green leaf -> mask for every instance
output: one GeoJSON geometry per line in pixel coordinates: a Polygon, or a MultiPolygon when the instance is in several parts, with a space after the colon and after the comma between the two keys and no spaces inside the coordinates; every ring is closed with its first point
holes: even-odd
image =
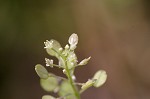
{"type": "Polygon", "coordinates": [[[44,90],[49,92],[54,91],[57,86],[58,86],[58,82],[57,78],[53,77],[49,77],[46,79],[40,79],[40,83],[42,87],[44,90]]]}
{"type": "Polygon", "coordinates": [[[76,99],[74,95],[73,96],[74,92],[71,86],[71,84],[67,81],[63,81],[61,84],[59,92],[60,97],[61,96],[66,96],[65,99],[76,99]]]}
{"type": "Polygon", "coordinates": [[[44,99],[56,99],[56,98],[50,95],[45,95],[41,98],[44,99]]]}
{"type": "Polygon", "coordinates": [[[101,86],[106,82],[107,76],[106,72],[104,70],[100,70],[96,72],[93,78],[94,79],[96,80],[93,86],[96,87],[100,87],[101,86]]]}
{"type": "Polygon", "coordinates": [[[39,77],[43,79],[49,78],[48,77],[48,72],[45,67],[39,64],[38,63],[35,67],[35,70],[39,77]]]}

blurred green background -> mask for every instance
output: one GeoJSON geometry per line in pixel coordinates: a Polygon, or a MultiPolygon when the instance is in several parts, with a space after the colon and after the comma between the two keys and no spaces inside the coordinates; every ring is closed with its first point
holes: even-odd
{"type": "MultiPolygon", "coordinates": [[[[0,83],[0,99],[41,99],[42,95],[47,94],[40,86],[38,77],[33,67],[38,63],[45,64],[44,57],[49,57],[44,49],[44,40],[57,39],[64,47],[67,42],[70,35],[75,32],[79,37],[79,42],[77,50],[78,59],[81,60],[89,56],[93,56],[88,65],[83,68],[79,68],[76,70],[77,80],[80,82],[85,82],[89,78],[99,69],[103,69],[107,71],[108,79],[105,85],[98,89],[91,88],[82,94],[82,99],[150,99],[150,36],[150,0],[0,0],[0,53],[1,57],[0,66],[0,74],[1,78],[0,83]]],[[[61,70],[51,69],[48,70],[59,75],[62,75],[61,70]]]]}

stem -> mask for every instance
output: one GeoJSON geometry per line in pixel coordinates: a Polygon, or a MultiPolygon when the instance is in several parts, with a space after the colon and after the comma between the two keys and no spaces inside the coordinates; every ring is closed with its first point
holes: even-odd
{"type": "Polygon", "coordinates": [[[71,76],[71,74],[67,64],[65,60],[66,60],[66,57],[63,56],[54,49],[51,50],[55,51],[59,56],[60,54],[60,58],[61,56],[65,62],[66,69],[67,75],[68,78],[72,88],[74,92],[74,94],[76,98],[76,99],[80,99],[80,94],[78,90],[77,89],[76,85],[73,83],[75,83],[71,76]]]}
{"type": "Polygon", "coordinates": [[[70,73],[70,69],[69,71],[68,67],[66,63],[66,71],[68,75],[68,78],[73,90],[76,97],[76,99],[80,99],[80,95],[78,91],[76,85],[75,87],[74,81],[71,76],[70,73]]]}

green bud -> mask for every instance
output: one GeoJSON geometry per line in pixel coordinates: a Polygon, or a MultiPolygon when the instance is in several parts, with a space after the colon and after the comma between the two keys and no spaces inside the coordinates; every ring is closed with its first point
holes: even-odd
{"type": "Polygon", "coordinates": [[[93,85],[95,82],[95,80],[93,80],[89,79],[87,82],[82,85],[81,89],[84,90],[88,89],[89,87],[93,86],[93,85]]]}
{"type": "Polygon", "coordinates": [[[101,86],[106,82],[107,76],[106,72],[104,70],[100,70],[96,72],[93,78],[94,79],[96,80],[93,86],[96,87],[100,87],[101,86]]]}
{"type": "Polygon", "coordinates": [[[67,64],[69,69],[70,69],[77,65],[77,58],[75,53],[73,52],[69,52],[67,59],[67,64]]]}
{"type": "Polygon", "coordinates": [[[48,72],[45,67],[39,64],[38,63],[35,67],[35,70],[39,77],[43,79],[49,78],[48,77],[48,72]]]}
{"type": "Polygon", "coordinates": [[[88,58],[87,58],[81,61],[78,65],[86,65],[87,64],[91,57],[90,57],[88,58]]]}

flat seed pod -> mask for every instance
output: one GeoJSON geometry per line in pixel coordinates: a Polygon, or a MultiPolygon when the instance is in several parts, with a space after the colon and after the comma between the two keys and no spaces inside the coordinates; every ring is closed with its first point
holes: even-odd
{"type": "Polygon", "coordinates": [[[73,96],[74,92],[69,82],[67,81],[63,81],[61,84],[59,92],[60,97],[61,96],[66,96],[65,99],[76,99],[74,95],[73,96]]]}
{"type": "Polygon", "coordinates": [[[38,63],[35,67],[35,70],[39,77],[43,79],[47,79],[48,77],[48,72],[45,67],[39,64],[38,63]]]}
{"type": "Polygon", "coordinates": [[[45,95],[41,98],[44,99],[56,99],[56,98],[50,95],[45,95]]]}
{"type": "Polygon", "coordinates": [[[104,84],[107,78],[107,75],[105,71],[104,70],[100,70],[96,72],[93,78],[94,79],[96,80],[93,86],[95,87],[99,87],[104,84]]]}
{"type": "Polygon", "coordinates": [[[58,83],[57,78],[53,77],[49,77],[46,79],[40,79],[40,83],[42,87],[45,91],[51,92],[55,90],[55,89],[58,85],[58,83]]]}

